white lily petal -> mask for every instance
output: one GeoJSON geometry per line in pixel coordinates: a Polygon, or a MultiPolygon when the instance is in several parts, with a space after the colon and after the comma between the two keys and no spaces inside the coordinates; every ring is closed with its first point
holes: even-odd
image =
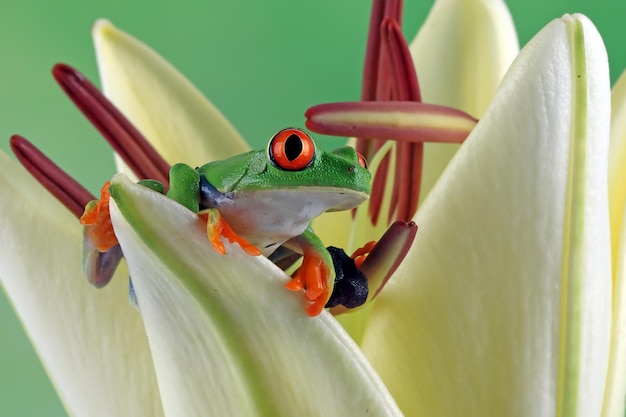
{"type": "Polygon", "coordinates": [[[554,21],[529,42],[511,68],[487,112],[449,166],[415,217],[420,230],[406,261],[377,299],[362,347],[406,415],[554,416],[589,416],[600,414],[607,365],[611,296],[607,183],[609,107],[609,85],[606,53],[596,29],[585,17],[579,15],[554,21]]]}
{"type": "Polygon", "coordinates": [[[422,96],[425,102],[458,108],[476,117],[481,117],[489,104],[500,82],[519,50],[517,35],[510,13],[503,0],[437,0],[410,47],[420,81],[422,96]]]}
{"type": "Polygon", "coordinates": [[[42,188],[22,167],[0,152],[0,187],[3,193],[0,205],[0,278],[3,286],[27,330],[34,345],[69,413],[80,416],[162,416],[162,410],[150,353],[140,316],[129,304],[126,267],[121,267],[109,286],[99,291],[88,284],[82,273],[81,264],[82,228],[72,214],[42,188]]]}
{"type": "MultiPolygon", "coordinates": [[[[519,50],[517,35],[509,10],[503,0],[437,0],[416,37],[411,43],[410,48],[418,74],[423,101],[457,108],[466,112],[475,117],[480,118],[489,104],[500,82],[519,50]]],[[[451,158],[458,149],[458,145],[427,143],[425,147],[424,169],[422,180],[422,197],[426,196],[451,158]]]]}
{"type": "Polygon", "coordinates": [[[624,72],[613,88],[611,100],[611,138],[609,156],[609,201],[611,232],[611,245],[613,261],[613,314],[611,326],[611,348],[605,395],[605,400],[603,412],[603,417],[622,417],[625,413],[626,381],[626,243],[626,223],[624,219],[626,204],[626,172],[625,168],[626,162],[626,72],[624,72]]]}
{"type": "Polygon", "coordinates": [[[618,261],[614,272],[611,332],[611,340],[609,361],[610,365],[608,369],[602,414],[603,417],[624,417],[626,409],[626,404],[624,400],[626,396],[626,243],[623,239],[626,238],[626,222],[622,221],[622,240],[619,247],[618,261]]]}
{"type": "Polygon", "coordinates": [[[612,237],[612,246],[613,264],[615,269],[617,262],[617,256],[620,245],[620,236],[622,232],[622,218],[626,204],[626,164],[626,70],[620,77],[613,87],[611,105],[611,137],[609,157],[609,199],[611,219],[612,237]]]}
{"type": "Polygon", "coordinates": [[[223,115],[183,76],[165,60],[148,47],[136,39],[116,28],[107,20],[99,20],[93,28],[93,34],[103,90],[106,95],[135,125],[146,137],[166,160],[171,163],[184,162],[192,166],[199,166],[211,161],[223,159],[246,151],[250,148],[223,115]]]}
{"type": "Polygon", "coordinates": [[[396,405],[363,355],[328,312],[314,318],[305,315],[302,295],[288,292],[283,286],[288,277],[265,258],[246,255],[237,246],[227,245],[227,255],[218,255],[208,241],[204,227],[196,215],[165,197],[128,181],[123,175],[114,177],[110,190],[115,203],[111,209],[113,223],[128,262],[152,349],[165,411],[168,416],[240,415],[315,416],[342,415],[400,415],[396,405]]]}

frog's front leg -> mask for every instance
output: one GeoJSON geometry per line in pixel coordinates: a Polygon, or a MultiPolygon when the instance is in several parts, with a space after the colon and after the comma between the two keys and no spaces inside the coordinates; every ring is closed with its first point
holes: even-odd
{"type": "Polygon", "coordinates": [[[233,230],[220,213],[218,209],[212,208],[208,208],[199,212],[198,215],[206,220],[207,224],[207,236],[214,249],[221,254],[226,254],[226,249],[221,239],[224,238],[231,243],[237,243],[248,255],[255,256],[261,255],[262,253],[258,248],[236,233],[233,230]]]}
{"type": "Polygon", "coordinates": [[[196,170],[185,164],[180,163],[173,166],[170,171],[170,189],[167,196],[205,219],[207,223],[207,235],[210,242],[216,251],[221,254],[227,253],[221,238],[227,239],[231,243],[238,243],[243,250],[250,255],[257,256],[261,254],[260,250],[236,233],[232,229],[219,212],[220,205],[229,203],[231,198],[228,193],[222,193],[207,180],[205,176],[201,174],[196,170]]]}
{"type": "Polygon", "coordinates": [[[333,289],[335,274],[332,258],[330,254],[321,241],[309,226],[301,235],[291,239],[284,244],[287,248],[303,254],[303,261],[301,266],[294,274],[291,280],[286,284],[286,288],[293,291],[305,290],[305,297],[313,303],[307,307],[306,311],[309,316],[315,316],[319,315],[330,298],[333,289]]]}
{"type": "Polygon", "coordinates": [[[199,209],[200,177],[199,173],[191,167],[183,163],[179,163],[172,166],[169,173],[170,184],[170,188],[166,196],[180,204],[195,213],[198,213],[199,209]]]}

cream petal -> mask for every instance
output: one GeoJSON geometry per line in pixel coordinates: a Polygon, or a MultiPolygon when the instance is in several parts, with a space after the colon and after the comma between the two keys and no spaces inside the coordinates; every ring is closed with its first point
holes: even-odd
{"type": "Polygon", "coordinates": [[[597,31],[585,17],[577,15],[552,22],[526,46],[506,76],[491,105],[415,217],[420,230],[405,263],[378,298],[361,345],[406,415],[553,416],[592,416],[600,413],[608,356],[611,295],[607,185],[609,86],[606,53],[597,31]]]}
{"type": "Polygon", "coordinates": [[[104,289],[97,290],[88,284],[82,273],[82,232],[77,220],[26,173],[24,169],[4,154],[0,152],[0,188],[2,192],[0,204],[0,278],[4,288],[28,332],[34,345],[69,413],[80,416],[163,416],[152,360],[141,318],[128,302],[128,274],[125,267],[121,267],[112,283],[104,289]]]}
{"type": "MultiPolygon", "coordinates": [[[[626,406],[624,399],[626,395],[626,276],[626,243],[622,240],[619,244],[618,261],[614,272],[611,332],[609,365],[607,375],[602,417],[621,417],[625,416],[626,406]]],[[[621,236],[626,237],[626,222],[621,221],[622,231],[621,236]]]]}
{"type": "MultiPolygon", "coordinates": [[[[410,48],[418,74],[423,101],[457,108],[479,118],[483,115],[505,73],[520,49],[516,32],[509,10],[503,0],[437,0],[416,37],[411,43],[410,48]]],[[[425,143],[424,171],[422,182],[422,199],[426,196],[451,158],[458,149],[458,145],[425,143]]]]}
{"type": "Polygon", "coordinates": [[[213,160],[223,159],[250,150],[246,143],[221,113],[185,78],[165,60],[141,42],[115,27],[109,21],[101,20],[94,25],[93,34],[103,90],[108,98],[127,116],[165,158],[170,163],[184,162],[193,166],[199,166],[213,160]]]}
{"type": "Polygon", "coordinates": [[[332,212],[326,213],[314,220],[312,225],[315,232],[327,246],[334,246],[342,248],[351,253],[353,249],[350,242],[350,236],[353,229],[353,216],[351,211],[341,211],[339,212],[332,212]]]}
{"type": "Polygon", "coordinates": [[[626,205],[626,145],[626,73],[624,71],[613,88],[611,100],[611,137],[609,153],[609,201],[611,232],[611,243],[613,262],[613,282],[614,286],[612,307],[613,311],[611,326],[611,348],[604,405],[603,412],[604,417],[624,416],[625,410],[625,404],[623,400],[626,396],[626,310],[625,306],[626,292],[626,243],[623,239],[626,235],[624,218],[626,205]]]}
{"type": "Polygon", "coordinates": [[[609,158],[609,205],[611,218],[612,240],[612,251],[614,268],[616,267],[618,250],[620,243],[620,237],[622,230],[622,217],[626,203],[626,88],[626,70],[622,74],[613,88],[611,104],[611,136],[609,158]]]}
{"type": "Polygon", "coordinates": [[[396,405],[358,348],[328,313],[312,318],[305,315],[302,295],[289,292],[283,286],[288,277],[265,258],[246,255],[237,246],[227,245],[227,255],[220,255],[211,247],[202,223],[195,214],[161,195],[134,184],[119,174],[111,184],[113,223],[128,262],[153,353],[165,411],[168,416],[233,415],[321,416],[336,415],[400,415],[396,405]]]}

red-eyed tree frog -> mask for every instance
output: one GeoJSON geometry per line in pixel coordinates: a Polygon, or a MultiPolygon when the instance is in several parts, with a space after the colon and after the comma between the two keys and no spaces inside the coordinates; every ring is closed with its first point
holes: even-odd
{"type": "MultiPolygon", "coordinates": [[[[350,147],[344,147],[328,152],[317,149],[311,137],[302,130],[287,127],[273,135],[265,150],[252,151],[220,161],[212,162],[195,169],[185,164],[175,164],[170,171],[170,187],[167,196],[192,211],[207,219],[207,234],[216,251],[225,254],[222,238],[238,243],[248,254],[270,256],[280,247],[303,255],[302,265],[287,284],[287,288],[296,291],[304,289],[306,298],[311,302],[306,311],[311,316],[319,315],[332,294],[335,275],[331,254],[310,227],[310,222],[324,212],[352,209],[366,200],[370,192],[370,175],[363,157],[350,147]]],[[[88,247],[95,248],[102,253],[113,249],[119,251],[108,213],[108,191],[105,186],[100,200],[89,203],[81,220],[86,227],[85,237],[89,242],[88,247]]],[[[99,261],[85,267],[90,282],[99,287],[107,283],[113,272],[99,261]]],[[[148,180],[141,183],[162,193],[164,189],[163,184],[148,180]]]]}

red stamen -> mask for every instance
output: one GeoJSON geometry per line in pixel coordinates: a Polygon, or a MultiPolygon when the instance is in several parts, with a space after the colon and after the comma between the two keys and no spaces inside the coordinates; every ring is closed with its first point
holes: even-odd
{"type": "MultiPolygon", "coordinates": [[[[390,155],[386,155],[381,162],[372,181],[370,196],[369,213],[372,224],[377,225],[382,205],[383,198],[386,188],[390,162],[390,155]]],[[[395,211],[391,208],[394,206],[390,206],[390,215],[395,211]]],[[[392,193],[395,194],[396,190],[394,186],[392,193]]],[[[392,194],[392,201],[394,201],[394,197],[392,194]]]]}
{"type": "MultiPolygon", "coordinates": [[[[379,77],[378,76],[380,48],[381,39],[379,29],[386,12],[386,0],[375,0],[372,6],[365,59],[363,76],[361,100],[366,101],[371,101],[376,100],[376,94],[379,77]]],[[[359,151],[367,157],[370,156],[366,153],[359,151]]]]}
{"type": "MultiPolygon", "coordinates": [[[[381,57],[382,52],[381,45],[382,41],[380,32],[381,24],[387,15],[397,21],[401,21],[402,7],[402,0],[374,0],[370,17],[370,22],[364,68],[361,101],[372,101],[388,99],[388,93],[389,89],[380,84],[382,84],[389,80],[388,71],[385,65],[380,65],[386,61],[381,57]]],[[[365,139],[357,140],[356,150],[362,154],[370,160],[381,145],[376,146],[372,141],[365,139]]]]}
{"type": "MultiPolygon", "coordinates": [[[[411,58],[399,26],[402,14],[402,1],[390,0],[375,0],[372,9],[363,78],[362,101],[411,100],[420,101],[419,89],[411,58]]],[[[417,175],[412,175],[412,169],[422,166],[421,161],[414,165],[409,157],[416,155],[421,158],[421,152],[414,152],[413,148],[422,148],[421,144],[414,145],[397,145],[396,172],[389,215],[389,221],[395,214],[402,219],[408,219],[416,209],[410,202],[419,200],[410,194],[419,191],[419,185],[413,186],[408,178],[421,180],[421,172],[417,175]]],[[[373,224],[377,224],[385,191],[387,174],[389,167],[389,158],[385,157],[378,170],[373,181],[369,209],[370,218],[373,224]]],[[[385,142],[358,139],[356,149],[370,159],[385,142]]]]}
{"type": "MultiPolygon", "coordinates": [[[[392,16],[386,15],[380,24],[379,31],[379,44],[376,101],[394,100],[419,102],[421,98],[417,77],[409,50],[398,23],[392,16]]],[[[393,218],[408,221],[416,211],[421,182],[421,172],[423,153],[423,145],[419,143],[397,143],[396,148],[396,162],[394,182],[387,222],[390,222],[393,218]]],[[[373,181],[369,210],[370,218],[373,224],[377,224],[384,196],[389,162],[387,156],[384,161],[379,167],[373,181]]],[[[366,149],[377,151],[383,143],[378,140],[375,145],[368,145],[366,149]]],[[[391,8],[390,14],[399,10],[391,8]]],[[[402,5],[394,5],[400,9],[402,5]]]]}
{"type": "MultiPolygon", "coordinates": [[[[423,155],[423,143],[403,143],[396,144],[396,169],[393,195],[391,201],[391,208],[397,207],[395,218],[400,220],[407,221],[411,219],[417,209],[421,182],[421,171],[423,155]]],[[[408,46],[397,22],[386,17],[381,26],[384,41],[383,46],[388,50],[389,62],[393,74],[392,93],[392,100],[421,102],[421,95],[417,76],[408,46]]],[[[394,210],[390,210],[387,221],[391,222],[394,217],[394,210]]]]}
{"type": "Polygon", "coordinates": [[[75,69],[65,64],[56,64],[53,69],[53,75],[68,96],[108,141],[114,149],[140,179],[153,179],[163,183],[167,190],[168,182],[169,164],[162,158],[143,136],[109,100],[81,73],[75,69]]]}
{"type": "MultiPolygon", "coordinates": [[[[423,169],[423,165],[424,149],[423,144],[417,144],[420,146],[413,146],[412,149],[413,154],[411,159],[413,166],[410,172],[412,175],[409,179],[408,186],[414,188],[407,194],[411,197],[408,202],[408,210],[409,216],[405,217],[407,220],[413,217],[417,210],[418,206],[421,188],[421,181],[423,169]]],[[[391,217],[388,221],[391,222],[391,217]]],[[[403,218],[397,217],[401,220],[403,218]]]]}
{"type": "MultiPolygon", "coordinates": [[[[401,20],[402,8],[402,0],[375,0],[373,3],[368,34],[368,37],[363,76],[361,101],[374,101],[382,98],[377,93],[379,89],[378,86],[384,78],[379,75],[381,64],[384,60],[381,57],[381,49],[382,39],[380,29],[382,23],[386,17],[393,19],[399,22],[401,20]]],[[[368,154],[361,152],[363,154],[368,156],[368,154]]]]}
{"type": "Polygon", "coordinates": [[[64,205],[69,210],[78,218],[82,215],[86,204],[90,201],[97,198],[55,164],[25,138],[18,135],[13,135],[10,140],[11,149],[22,164],[35,179],[64,205]]]}
{"type": "Polygon", "coordinates": [[[421,95],[417,76],[409,49],[398,22],[390,17],[386,17],[383,21],[380,28],[383,41],[383,46],[387,52],[388,59],[387,64],[391,69],[393,83],[392,84],[393,89],[392,94],[393,99],[399,101],[421,101],[421,95]]]}

